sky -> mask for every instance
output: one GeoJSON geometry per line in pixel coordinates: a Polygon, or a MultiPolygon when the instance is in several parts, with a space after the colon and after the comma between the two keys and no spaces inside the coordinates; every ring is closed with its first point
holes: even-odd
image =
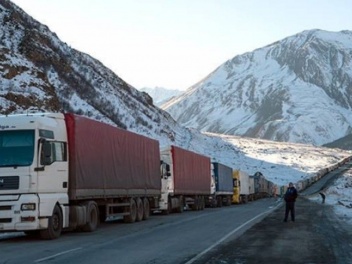
{"type": "Polygon", "coordinates": [[[348,0],[270,0],[264,1],[258,0],[137,0],[14,0],[12,1],[41,23],[46,25],[71,47],[88,54],[100,61],[128,83],[138,89],[145,87],[163,87],[169,89],[185,90],[205,77],[226,61],[236,56],[264,46],[306,30],[319,29],[331,31],[352,30],[352,21],[350,13],[352,2],[348,0]]]}

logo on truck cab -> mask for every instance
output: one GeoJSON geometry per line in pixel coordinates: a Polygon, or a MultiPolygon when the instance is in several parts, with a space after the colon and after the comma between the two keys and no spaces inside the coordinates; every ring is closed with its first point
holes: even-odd
{"type": "Polygon", "coordinates": [[[2,130],[10,128],[16,128],[16,126],[2,125],[0,125],[0,129],[2,130]]]}

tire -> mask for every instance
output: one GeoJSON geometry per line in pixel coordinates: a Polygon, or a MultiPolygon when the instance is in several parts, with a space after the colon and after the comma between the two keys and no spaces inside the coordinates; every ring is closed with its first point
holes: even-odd
{"type": "Polygon", "coordinates": [[[135,202],[136,202],[137,209],[136,220],[138,222],[143,220],[144,208],[143,203],[141,199],[142,198],[137,197],[139,198],[136,198],[135,202]]]}
{"type": "Polygon", "coordinates": [[[55,205],[52,215],[48,220],[48,228],[44,230],[40,230],[40,237],[43,239],[51,240],[53,239],[57,239],[61,235],[63,223],[63,218],[61,210],[59,206],[57,205],[55,205]]]}
{"type": "Polygon", "coordinates": [[[227,199],[227,206],[231,206],[232,202],[231,204],[231,196],[228,196],[227,199]]]}
{"type": "Polygon", "coordinates": [[[87,223],[82,227],[82,231],[87,232],[92,232],[96,230],[98,226],[99,220],[99,212],[98,207],[96,203],[92,201],[89,201],[86,206],[87,218],[87,223]]]}
{"type": "Polygon", "coordinates": [[[202,197],[200,196],[198,196],[197,201],[197,209],[198,211],[202,210],[202,197]]]}
{"type": "Polygon", "coordinates": [[[130,204],[126,211],[129,212],[129,215],[124,216],[124,222],[127,223],[134,223],[136,220],[137,212],[137,208],[136,203],[134,199],[130,199],[130,204]]]}
{"type": "Polygon", "coordinates": [[[162,214],[165,215],[169,215],[172,211],[172,207],[170,198],[169,197],[168,204],[168,208],[167,209],[162,211],[162,214]]]}
{"type": "Polygon", "coordinates": [[[222,207],[223,203],[222,202],[222,197],[221,196],[217,196],[217,205],[218,207],[222,207]]]}
{"type": "Polygon", "coordinates": [[[176,211],[178,213],[183,213],[184,209],[184,205],[183,198],[181,195],[179,198],[179,206],[176,211]]]}
{"type": "Polygon", "coordinates": [[[203,196],[199,199],[201,199],[201,210],[204,210],[205,208],[205,199],[203,196]]]}
{"type": "Polygon", "coordinates": [[[143,201],[143,220],[147,220],[150,216],[150,204],[148,198],[144,198],[143,201]]]}
{"type": "Polygon", "coordinates": [[[194,199],[194,204],[192,206],[192,210],[197,211],[199,210],[199,200],[197,195],[194,199]]]}

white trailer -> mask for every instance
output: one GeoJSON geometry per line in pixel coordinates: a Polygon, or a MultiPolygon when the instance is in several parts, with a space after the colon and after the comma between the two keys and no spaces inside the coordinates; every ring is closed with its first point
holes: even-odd
{"type": "Polygon", "coordinates": [[[247,202],[253,200],[254,196],[254,179],[251,177],[249,177],[249,174],[243,171],[239,171],[240,181],[240,192],[241,202],[247,202]]]}

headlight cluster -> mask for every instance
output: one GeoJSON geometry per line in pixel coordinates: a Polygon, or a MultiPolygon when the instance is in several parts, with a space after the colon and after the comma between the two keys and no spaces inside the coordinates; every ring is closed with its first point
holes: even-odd
{"type": "Polygon", "coordinates": [[[21,207],[21,211],[32,211],[36,210],[36,204],[34,203],[25,203],[27,204],[22,204],[21,207]]]}

